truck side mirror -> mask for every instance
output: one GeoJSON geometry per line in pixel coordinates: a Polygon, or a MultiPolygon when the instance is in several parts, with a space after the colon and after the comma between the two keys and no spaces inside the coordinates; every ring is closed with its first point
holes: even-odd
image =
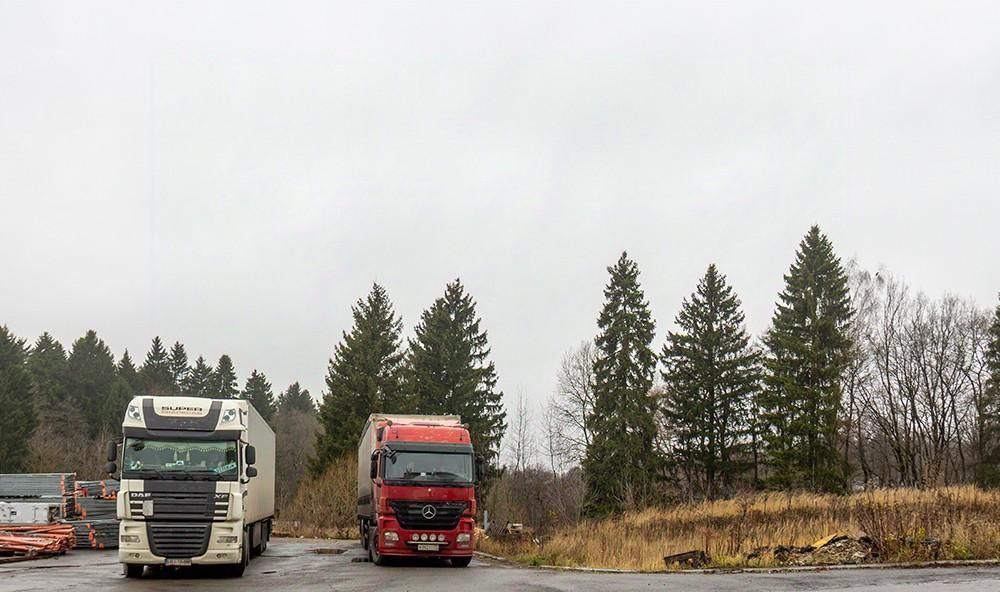
{"type": "Polygon", "coordinates": [[[251,466],[246,468],[246,474],[248,478],[253,478],[257,476],[258,475],[258,471],[255,467],[251,466]]]}
{"type": "Polygon", "coordinates": [[[378,458],[379,454],[378,451],[373,451],[370,458],[370,479],[374,480],[377,476],[377,468],[378,458]]]}
{"type": "Polygon", "coordinates": [[[245,450],[245,461],[247,465],[254,465],[256,462],[256,448],[252,445],[248,445],[245,450]]]}
{"type": "Polygon", "coordinates": [[[117,465],[113,460],[109,460],[105,466],[105,470],[109,475],[114,474],[117,470],[117,465]]]}
{"type": "MultiPolygon", "coordinates": [[[[117,444],[114,440],[108,443],[107,450],[106,459],[109,463],[117,460],[117,444]]],[[[113,472],[112,470],[108,472],[113,472]]]]}

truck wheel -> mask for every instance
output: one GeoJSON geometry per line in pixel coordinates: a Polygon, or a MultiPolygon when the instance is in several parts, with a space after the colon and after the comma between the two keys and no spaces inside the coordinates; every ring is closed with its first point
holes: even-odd
{"type": "Polygon", "coordinates": [[[143,574],[144,569],[144,565],[138,564],[123,564],[123,575],[127,578],[140,578],[143,574]]]}
{"type": "Polygon", "coordinates": [[[251,542],[249,529],[244,529],[243,543],[241,547],[241,558],[239,564],[229,565],[229,575],[233,577],[242,577],[250,560],[250,548],[251,542]]]}
{"type": "Polygon", "coordinates": [[[382,566],[386,564],[386,561],[384,557],[378,550],[377,538],[378,534],[376,527],[370,527],[368,531],[369,532],[368,547],[368,553],[370,562],[377,566],[382,566]]]}
{"type": "Polygon", "coordinates": [[[451,565],[454,567],[467,567],[471,562],[472,558],[470,555],[465,557],[454,557],[450,559],[451,565]]]}
{"type": "Polygon", "coordinates": [[[363,550],[367,551],[369,547],[368,544],[368,534],[366,526],[364,522],[360,520],[359,525],[360,540],[363,550]]]}

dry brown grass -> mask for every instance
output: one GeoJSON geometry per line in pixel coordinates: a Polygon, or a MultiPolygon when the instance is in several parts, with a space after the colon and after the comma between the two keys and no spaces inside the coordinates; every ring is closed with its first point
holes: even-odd
{"type": "Polygon", "coordinates": [[[663,556],[694,550],[706,550],[714,567],[774,566],[778,563],[770,552],[765,551],[753,558],[753,551],[778,546],[806,546],[829,534],[866,532],[881,550],[881,561],[890,562],[910,560],[1000,558],[1000,491],[985,491],[970,485],[930,490],[888,489],[845,496],[820,495],[807,493],[763,493],[727,500],[649,509],[619,518],[585,522],[556,532],[538,544],[528,540],[503,541],[489,538],[480,541],[480,549],[527,563],[664,571],[663,556]]]}
{"type": "Polygon", "coordinates": [[[354,538],[356,534],[357,487],[356,482],[356,460],[351,456],[345,456],[331,465],[321,476],[304,478],[290,504],[280,510],[276,527],[277,532],[283,535],[325,538],[354,538]]]}

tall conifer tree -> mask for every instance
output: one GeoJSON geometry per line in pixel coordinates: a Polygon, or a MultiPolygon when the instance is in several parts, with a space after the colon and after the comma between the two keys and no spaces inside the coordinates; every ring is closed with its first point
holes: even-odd
{"type": "Polygon", "coordinates": [[[983,440],[981,447],[984,456],[980,460],[977,478],[980,484],[993,487],[1000,486],[1000,303],[995,310],[990,324],[989,337],[989,343],[986,353],[986,360],[989,372],[989,377],[986,384],[983,440]]]}
{"type": "Polygon", "coordinates": [[[328,464],[344,454],[355,450],[364,424],[369,414],[379,412],[399,413],[407,411],[401,405],[401,341],[402,321],[396,316],[390,299],[384,288],[376,283],[366,298],[360,299],[352,309],[354,324],[350,332],[345,332],[330,361],[326,379],[327,391],[320,406],[319,415],[322,430],[317,437],[315,458],[312,467],[314,472],[321,472],[328,464]]]}
{"type": "Polygon", "coordinates": [[[173,394],[175,390],[170,364],[169,355],[158,335],[152,341],[150,349],[140,371],[145,392],[150,395],[159,396],[173,394]]]}
{"type": "Polygon", "coordinates": [[[275,403],[271,385],[267,380],[264,374],[254,369],[248,377],[242,394],[242,398],[248,401],[261,415],[266,421],[270,421],[273,417],[275,410],[275,403]]]}
{"type": "Polygon", "coordinates": [[[123,379],[128,385],[134,397],[142,394],[142,381],[127,348],[123,353],[121,358],[118,363],[116,369],[116,373],[118,377],[123,379]]]}
{"type": "Polygon", "coordinates": [[[680,330],[669,333],[662,355],[665,370],[662,374],[666,387],[663,403],[664,414],[673,445],[672,455],[694,492],[712,498],[731,492],[737,481],[752,464],[748,461],[752,424],[752,399],[760,384],[759,356],[750,345],[750,337],[745,328],[740,300],[713,263],[698,284],[697,289],[684,303],[675,321],[680,330]]]}
{"type": "Polygon", "coordinates": [[[212,367],[208,365],[203,357],[199,356],[184,382],[182,386],[182,395],[209,398],[214,396],[213,391],[213,378],[214,372],[212,367]]]}
{"type": "Polygon", "coordinates": [[[5,326],[0,325],[0,473],[10,473],[21,472],[27,469],[30,451],[29,443],[36,424],[35,406],[32,395],[32,377],[27,367],[27,349],[24,340],[16,338],[5,326]]]}
{"type": "Polygon", "coordinates": [[[171,348],[168,358],[168,363],[170,371],[173,388],[173,393],[178,394],[182,389],[185,381],[190,370],[187,353],[183,344],[178,341],[171,348]]]}
{"type": "Polygon", "coordinates": [[[95,435],[105,424],[105,414],[112,387],[116,379],[113,355],[108,347],[97,335],[95,331],[89,330],[85,335],[74,342],[68,360],[69,389],[71,402],[75,408],[81,410],[91,435],[95,435]]]}
{"type": "Polygon", "coordinates": [[[610,279],[604,290],[605,303],[598,319],[599,333],[595,341],[598,352],[595,368],[595,402],[593,412],[588,419],[592,439],[583,463],[587,492],[586,510],[591,516],[617,512],[652,499],[660,464],[654,444],[657,432],[655,420],[656,402],[650,392],[656,367],[656,356],[651,347],[654,336],[655,325],[639,281],[639,267],[623,252],[617,263],[608,268],[610,279]]]}
{"type": "Polygon", "coordinates": [[[497,387],[497,375],[494,364],[491,360],[487,332],[480,327],[481,321],[477,314],[475,301],[463,288],[461,281],[457,279],[446,286],[445,294],[439,298],[422,314],[420,322],[415,329],[415,338],[409,341],[409,351],[407,357],[407,387],[413,398],[413,411],[422,414],[458,414],[469,427],[474,446],[485,462],[487,474],[495,468],[502,439],[507,426],[502,393],[497,387]]]}
{"type": "Polygon", "coordinates": [[[297,412],[311,414],[317,412],[316,407],[308,389],[302,389],[299,383],[295,382],[279,395],[277,405],[278,413],[297,412]]]}
{"type": "Polygon", "coordinates": [[[47,332],[40,336],[31,350],[28,359],[27,365],[32,377],[35,402],[40,415],[48,416],[66,403],[68,378],[66,353],[62,345],[47,332]]]}
{"type": "Polygon", "coordinates": [[[220,398],[231,399],[238,398],[239,394],[238,384],[236,372],[231,359],[228,355],[223,354],[219,359],[213,372],[210,382],[210,396],[213,398],[220,398]]]}
{"type": "Polygon", "coordinates": [[[837,433],[841,394],[841,376],[849,361],[850,350],[849,327],[852,311],[846,273],[835,253],[832,242],[814,225],[800,243],[795,260],[785,278],[786,284],[764,341],[767,347],[765,388],[760,396],[763,430],[773,485],[784,488],[805,488],[817,491],[842,491],[845,487],[845,477],[837,449],[837,433]]]}

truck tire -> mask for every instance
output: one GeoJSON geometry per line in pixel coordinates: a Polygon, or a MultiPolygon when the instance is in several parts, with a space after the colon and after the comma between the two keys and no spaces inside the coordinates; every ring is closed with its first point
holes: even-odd
{"type": "Polygon", "coordinates": [[[386,559],[382,554],[378,552],[378,548],[377,541],[378,533],[376,528],[373,526],[369,528],[368,553],[370,562],[377,566],[382,566],[386,565],[386,559]]]}
{"type": "Polygon", "coordinates": [[[470,565],[472,559],[472,556],[468,556],[464,557],[454,557],[450,559],[450,562],[453,567],[458,567],[462,568],[470,565]]]}
{"type": "Polygon", "coordinates": [[[139,578],[143,575],[144,567],[146,566],[139,564],[123,564],[123,575],[127,578],[139,578]]]}
{"type": "Polygon", "coordinates": [[[359,536],[362,547],[367,552],[369,547],[368,542],[368,534],[366,524],[364,521],[359,521],[359,536]]]}
{"type": "Polygon", "coordinates": [[[228,573],[231,577],[242,577],[250,560],[250,547],[252,543],[249,529],[244,529],[243,538],[243,543],[241,546],[241,557],[240,562],[229,566],[228,573]]]}

